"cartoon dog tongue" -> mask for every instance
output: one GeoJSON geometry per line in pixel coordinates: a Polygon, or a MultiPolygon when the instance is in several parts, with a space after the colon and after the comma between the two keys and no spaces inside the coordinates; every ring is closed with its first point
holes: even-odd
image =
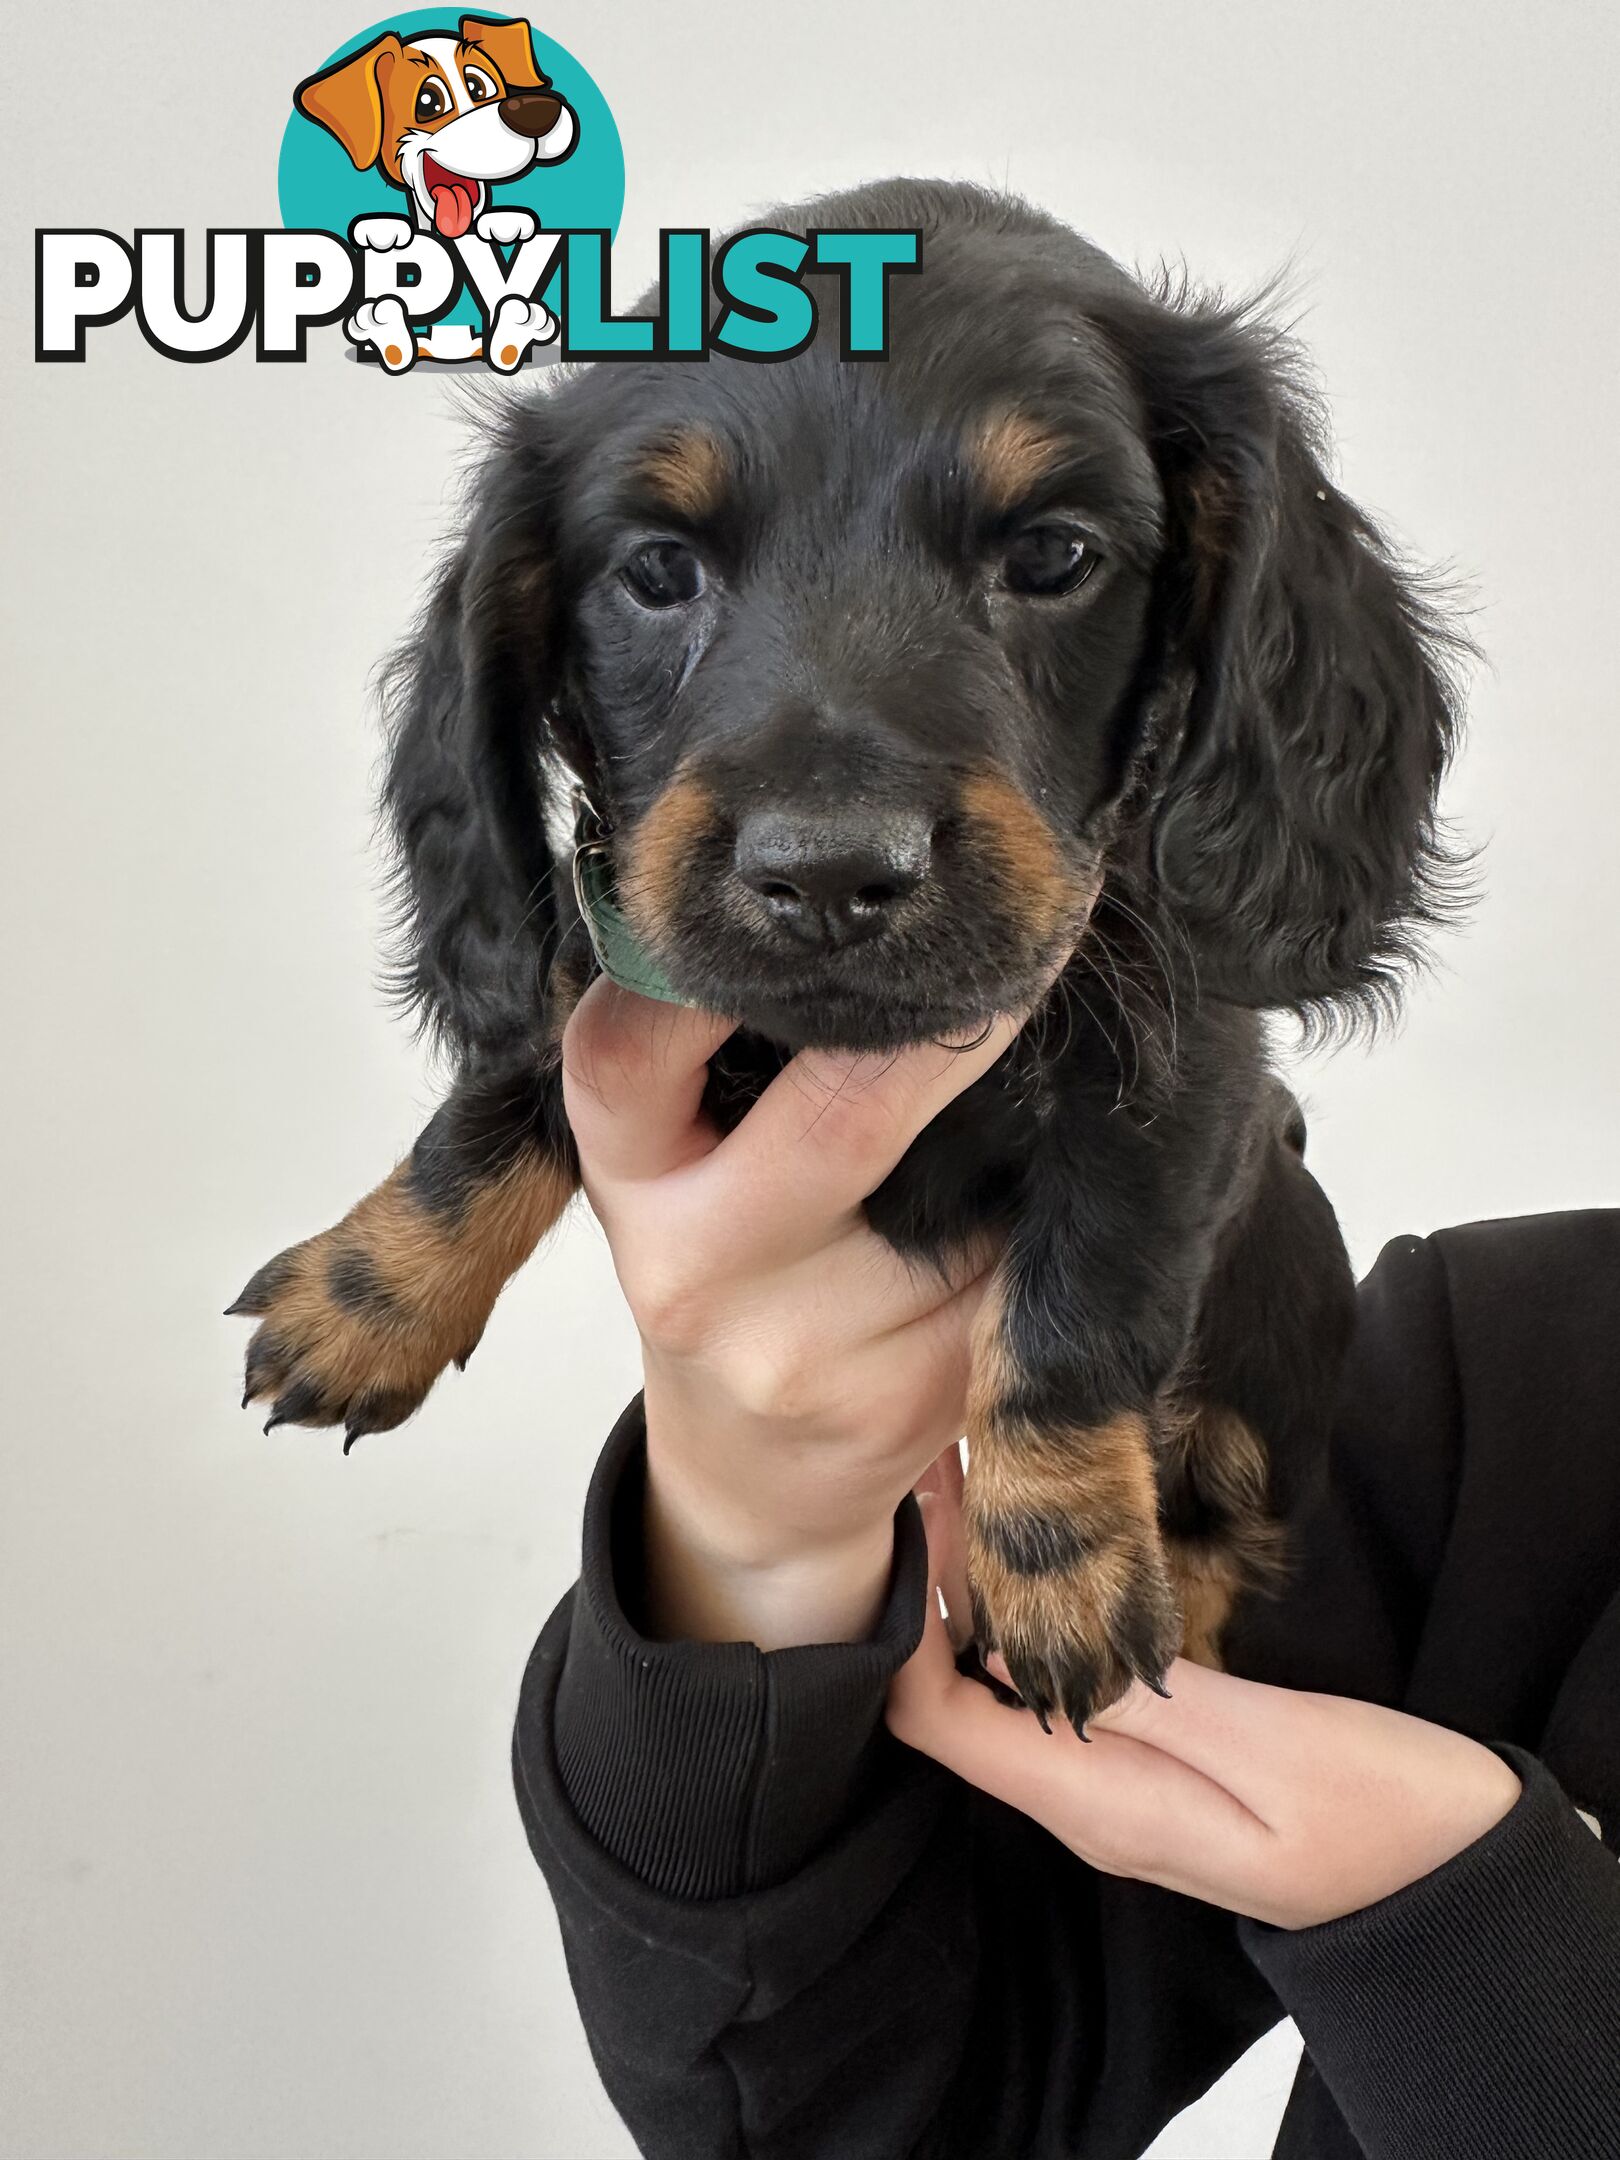
{"type": "Polygon", "coordinates": [[[431,159],[424,174],[432,201],[435,231],[444,238],[455,239],[465,234],[471,226],[477,199],[477,183],[450,173],[431,159]]]}

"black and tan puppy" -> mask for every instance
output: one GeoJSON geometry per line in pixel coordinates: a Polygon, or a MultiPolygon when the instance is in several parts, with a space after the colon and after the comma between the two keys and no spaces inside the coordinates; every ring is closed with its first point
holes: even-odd
{"type": "Polygon", "coordinates": [[[999,1647],[1028,1702],[1080,1724],[1139,1677],[1156,1685],[1180,1646],[1208,1660],[1235,1594],[1273,1564],[1277,1507],[1324,1425],[1351,1317],[1351,1280],[1331,1209],[1303,1165],[1300,1115],[1267,1064],[1262,1009],[1359,1022],[1385,1007],[1444,883],[1432,807],[1456,723],[1445,630],[1326,471],[1317,421],[1280,339],[1251,311],[1145,286],[1068,230],[1025,205],[962,186],[893,182],[776,215],[776,225],[921,227],[925,267],[896,288],[890,358],[844,363],[828,279],[818,341],[784,364],[618,365],[574,373],[497,422],[464,538],[393,675],[391,812],[410,933],[408,989],[456,1057],[455,1086],[406,1162],[334,1227],[262,1268],[235,1309],[257,1315],[246,1388],[281,1421],[373,1432],[398,1424],[476,1343],[500,1288],[562,1211],[577,1181],[560,1095],[558,1038],[590,953],[546,830],[564,759],[607,826],[621,903],[639,941],[683,994],[742,1022],[711,1072],[715,1115],[732,1121],[796,1046],[887,1048],[969,1030],[1028,1001],[1074,951],[1008,1056],[922,1135],[868,1210],[902,1252],[935,1258],[986,1226],[1006,1243],[975,1357],[966,1520],[982,1642],[999,1647]]]}

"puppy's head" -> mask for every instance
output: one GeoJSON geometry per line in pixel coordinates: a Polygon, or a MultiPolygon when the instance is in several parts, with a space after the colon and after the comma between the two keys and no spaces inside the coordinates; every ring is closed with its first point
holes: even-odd
{"type": "Polygon", "coordinates": [[[390,796],[414,903],[414,990],[464,1044],[535,1031],[556,932],[543,827],[543,740],[557,741],[612,826],[621,901],[633,926],[680,990],[779,1041],[877,1048],[962,1029],[1027,1001],[1079,937],[1106,876],[1129,873],[1136,906],[1175,917],[1207,989],[1245,1002],[1303,1007],[1377,994],[1427,905],[1432,801],[1453,725],[1433,628],[1361,517],[1325,477],[1278,342],[1243,313],[1149,293],[1086,243],[1028,208],[964,188],[895,183],[779,215],[784,226],[922,226],[924,270],[896,286],[889,360],[843,362],[830,282],[817,342],[782,364],[621,365],[582,372],[508,415],[480,477],[470,531],[421,636],[404,656],[390,796]]]}
{"type": "Polygon", "coordinates": [[[392,31],[296,87],[295,107],[338,139],[358,170],[374,166],[412,197],[425,223],[450,240],[462,235],[487,205],[489,183],[518,176],[538,160],[554,162],[572,150],[575,133],[572,111],[549,87],[535,60],[528,25],[462,17],[458,35],[423,33],[405,41],[392,31]]]}

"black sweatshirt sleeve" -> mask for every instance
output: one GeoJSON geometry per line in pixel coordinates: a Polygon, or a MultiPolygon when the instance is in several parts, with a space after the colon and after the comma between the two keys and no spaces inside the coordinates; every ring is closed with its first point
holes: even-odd
{"type": "Polygon", "coordinates": [[[1245,1945],[1298,2022],[1318,2074],[1369,2156],[1432,2154],[1613,2155],[1620,2145],[1620,1868],[1536,1758],[1508,1747],[1500,1750],[1523,1781],[1523,1795],[1501,1826],[1447,1864],[1388,1900],[1329,1925],[1292,1933],[1243,1922],[1245,1945]]]}
{"type": "Polygon", "coordinates": [[[587,1502],[583,1578],[548,1622],[525,1676],[514,1748],[519,1805],[558,1910],[569,1968],[600,2074],[643,2152],[657,2160],[895,2160],[895,2156],[1133,2156],[1279,2013],[1224,1915],[1162,1891],[1100,1879],[1029,1821],[979,1795],[891,1738],[882,1723],[886,1682],[918,1640],[927,1557],[916,1507],[899,1510],[890,1596],[869,1642],[782,1651],[644,1640],[634,1625],[644,1459],[639,1405],[631,1407],[605,1450],[587,1502]],[[1122,2019],[1132,2044],[1114,2059],[1109,2027],[1122,2019]],[[1115,1962],[1105,1991],[1099,1962],[1105,1941],[1115,1962]]]}
{"type": "MultiPolygon", "coordinates": [[[[1263,1929],[1147,1886],[1099,1878],[1043,1832],[893,1742],[881,1726],[885,1683],[917,1638],[925,1573],[920,1524],[909,1502],[899,1513],[889,1601],[869,1642],[776,1652],[645,1640],[637,1624],[643,1455],[639,1408],[629,1411],[604,1452],[587,1507],[583,1575],[541,1634],[522,1687],[514,1754],[520,1808],[555,1901],[584,2022],[607,2090],[650,2159],[1131,2159],[1287,2006],[1316,2064],[1277,2149],[1302,2160],[1363,2151],[1372,2160],[1599,2160],[1620,2117],[1620,1868],[1575,1814],[1552,1772],[1619,1827],[1620,1537],[1620,1464],[1575,1480],[1586,1518],[1536,1609],[1561,1608],[1524,1654],[1481,1683],[1454,1600],[1480,1599],[1495,1509],[1497,1600],[1515,1604],[1514,1546],[1527,1541],[1525,1455],[1494,1429],[1524,1404],[1511,1386],[1494,1418],[1453,1306],[1472,1297],[1538,1312],[1499,1261],[1500,1235],[1466,1250],[1402,1240],[1371,1278],[1335,1452],[1306,1511],[1299,1592],[1243,1645],[1246,1671],[1399,1703],[1498,1740],[1524,1781],[1523,1798],[1495,1830],[1435,1875],[1362,1914],[1299,1934],[1263,1929]]],[[[1586,1377],[1554,1405],[1567,1457],[1613,1451],[1595,1334],[1585,1332],[1586,1377]]],[[[1606,1231],[1551,1242],[1569,1285],[1606,1252],[1620,1264],[1620,1222],[1583,1217],[1606,1231]]],[[[1487,1311],[1479,1341],[1507,1357],[1487,1311]]],[[[1497,1626],[1486,1596],[1476,1629],[1497,1626]]]]}

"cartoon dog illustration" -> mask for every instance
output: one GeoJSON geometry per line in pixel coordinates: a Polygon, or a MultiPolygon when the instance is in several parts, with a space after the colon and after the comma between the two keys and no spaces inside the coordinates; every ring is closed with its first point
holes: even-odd
{"type": "MultiPolygon", "coordinates": [[[[374,167],[409,199],[412,217],[375,216],[357,220],[352,235],[362,248],[405,247],[419,230],[452,242],[470,232],[495,244],[515,245],[538,231],[538,220],[526,207],[491,208],[491,185],[568,156],[578,138],[575,114],[553,90],[536,62],[528,23],[461,17],[458,34],[420,34],[407,42],[393,31],[297,85],[294,107],[336,137],[358,171],[374,167]]],[[[401,301],[389,297],[361,307],[345,327],[352,341],[372,345],[385,364],[397,372],[420,352],[433,357],[471,356],[477,348],[465,340],[456,351],[413,341],[401,301]]],[[[555,321],[538,301],[503,299],[489,335],[492,348],[519,355],[555,333],[555,321]]]]}

